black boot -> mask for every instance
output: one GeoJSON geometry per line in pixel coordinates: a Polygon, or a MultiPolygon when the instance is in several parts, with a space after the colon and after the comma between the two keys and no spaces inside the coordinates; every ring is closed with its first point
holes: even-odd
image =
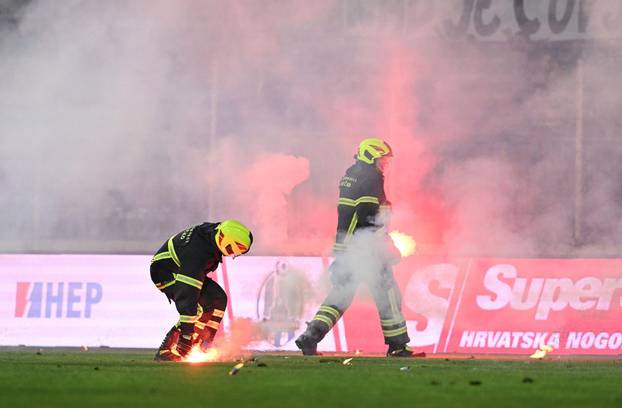
{"type": "Polygon", "coordinates": [[[182,360],[181,356],[175,352],[170,350],[163,350],[163,351],[156,355],[154,359],[155,361],[159,362],[170,361],[174,362],[178,362],[182,360]]]}
{"type": "Polygon", "coordinates": [[[404,344],[397,344],[395,345],[389,345],[389,348],[387,352],[387,357],[406,357],[421,358],[426,357],[426,352],[421,352],[415,353],[408,345],[404,344]]]}
{"type": "Polygon", "coordinates": [[[180,334],[180,330],[177,326],[173,326],[167,333],[164,338],[153,360],[160,361],[175,361],[174,353],[171,351],[174,350],[180,334]]]}
{"type": "Polygon", "coordinates": [[[316,355],[322,355],[317,352],[317,342],[310,337],[310,336],[303,332],[295,341],[296,346],[302,351],[303,355],[311,356],[316,355]]]}

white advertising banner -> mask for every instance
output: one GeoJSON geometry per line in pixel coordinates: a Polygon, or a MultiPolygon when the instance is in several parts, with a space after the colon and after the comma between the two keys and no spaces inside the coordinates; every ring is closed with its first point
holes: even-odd
{"type": "Polygon", "coordinates": [[[0,255],[0,345],[61,346],[157,347],[166,330],[178,319],[175,309],[169,306],[165,296],[160,293],[151,282],[149,272],[150,256],[72,255],[0,255]]]}
{"type": "MultiPolygon", "coordinates": [[[[306,328],[306,322],[312,319],[328,290],[328,282],[327,275],[323,273],[329,260],[317,257],[241,257],[234,260],[227,260],[224,269],[228,281],[225,285],[229,300],[227,318],[235,318],[252,319],[259,334],[259,339],[248,346],[255,350],[297,350],[293,340],[306,328]]],[[[317,347],[321,351],[345,350],[346,344],[339,341],[339,326],[333,334],[327,336],[317,347]]],[[[223,282],[223,275],[219,270],[218,281],[223,282]]]]}
{"type": "MultiPolygon", "coordinates": [[[[149,268],[151,256],[137,255],[0,255],[0,345],[61,346],[157,347],[166,332],[179,319],[174,304],[169,304],[165,296],[156,289],[150,279],[149,268]]],[[[311,319],[328,285],[323,274],[325,259],[314,257],[240,257],[234,260],[228,257],[220,268],[209,276],[223,286],[228,295],[228,307],[223,323],[223,330],[227,331],[233,318],[251,319],[261,336],[248,347],[257,350],[295,350],[293,340],[305,327],[305,321],[311,319]]],[[[335,350],[334,336],[328,336],[320,345],[320,350],[335,350]]],[[[346,344],[344,339],[336,350],[342,349],[346,344]]]]}

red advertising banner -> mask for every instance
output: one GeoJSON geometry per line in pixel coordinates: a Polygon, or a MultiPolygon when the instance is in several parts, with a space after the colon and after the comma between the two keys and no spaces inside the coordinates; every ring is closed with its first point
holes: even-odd
{"type": "MultiPolygon", "coordinates": [[[[589,354],[616,355],[622,352],[622,260],[580,259],[571,260],[551,259],[467,259],[451,263],[428,259],[414,259],[397,266],[395,273],[403,293],[403,310],[409,329],[412,345],[429,352],[465,353],[525,354],[545,345],[552,346],[556,354],[589,354]]],[[[370,303],[358,301],[344,316],[348,346],[369,351],[382,351],[384,347],[375,309],[370,303]]]]}
{"type": "Polygon", "coordinates": [[[451,352],[471,352],[478,351],[492,353],[524,352],[548,343],[560,354],[619,354],[622,346],[622,262],[618,260],[531,260],[481,259],[471,261],[465,272],[464,283],[455,313],[456,323],[447,334],[445,348],[451,352]]]}

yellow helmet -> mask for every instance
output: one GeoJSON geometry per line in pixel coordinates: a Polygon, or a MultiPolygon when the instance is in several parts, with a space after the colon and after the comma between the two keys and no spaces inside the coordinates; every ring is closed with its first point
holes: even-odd
{"type": "Polygon", "coordinates": [[[215,240],[218,247],[224,256],[235,256],[244,254],[249,250],[252,244],[253,240],[252,234],[248,228],[236,220],[228,219],[229,220],[222,221],[216,228],[215,240]]]}
{"type": "Polygon", "coordinates": [[[392,150],[388,143],[380,139],[376,138],[369,138],[362,141],[359,146],[358,153],[356,157],[359,160],[369,164],[373,164],[376,159],[385,156],[392,156],[392,150]]]}

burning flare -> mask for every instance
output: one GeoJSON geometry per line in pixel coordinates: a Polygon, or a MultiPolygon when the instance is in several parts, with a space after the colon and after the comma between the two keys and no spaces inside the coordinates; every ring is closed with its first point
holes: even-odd
{"type": "Polygon", "coordinates": [[[554,351],[554,350],[553,346],[541,344],[543,345],[540,345],[539,349],[535,351],[531,356],[530,354],[530,358],[535,359],[543,359],[549,353],[554,351]]]}
{"type": "Polygon", "coordinates": [[[415,252],[416,243],[414,239],[410,236],[397,230],[396,230],[389,233],[389,235],[393,241],[394,245],[399,251],[402,257],[407,257],[411,255],[415,252]]]}
{"type": "Polygon", "coordinates": [[[201,351],[200,346],[196,345],[186,357],[183,362],[194,363],[210,362],[217,361],[220,356],[219,351],[215,348],[211,348],[206,352],[201,351]]]}

